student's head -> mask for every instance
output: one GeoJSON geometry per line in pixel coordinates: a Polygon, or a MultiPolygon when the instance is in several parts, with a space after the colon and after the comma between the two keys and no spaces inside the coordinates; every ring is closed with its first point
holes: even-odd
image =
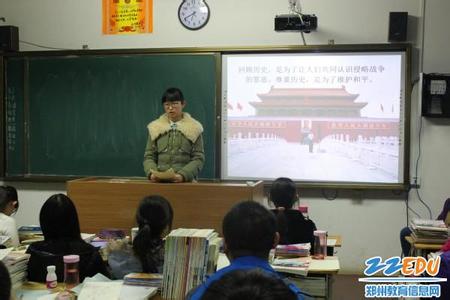
{"type": "Polygon", "coordinates": [[[218,280],[213,282],[207,289],[200,300],[238,300],[242,299],[251,300],[276,300],[280,299],[287,300],[294,300],[298,298],[292,290],[279,278],[260,269],[244,269],[242,270],[236,270],[226,274],[218,280]]]}
{"type": "Polygon", "coordinates": [[[0,263],[0,299],[4,299],[6,300],[10,299],[11,295],[11,281],[9,273],[1,260],[0,263]]]}
{"type": "Polygon", "coordinates": [[[70,198],[63,194],[55,194],[46,200],[40,211],[40,224],[45,240],[74,239],[81,239],[79,221],[76,209],[74,204],[70,198]]]}
{"type": "Polygon", "coordinates": [[[276,227],[276,220],[274,215],[264,207],[256,202],[250,201],[245,201],[235,205],[226,215],[224,218],[222,227],[225,241],[225,247],[227,254],[233,259],[242,256],[257,256],[266,260],[270,251],[278,243],[279,237],[276,227]]]}
{"type": "Polygon", "coordinates": [[[160,238],[163,233],[166,229],[171,229],[173,217],[173,210],[169,202],[164,197],[157,195],[146,196],[146,197],[142,199],[137,210],[136,215],[136,221],[139,227],[139,230],[149,229],[151,237],[156,238],[160,238]]]}
{"type": "Polygon", "coordinates": [[[173,210],[169,202],[164,197],[156,195],[144,197],[140,203],[136,213],[136,219],[139,229],[137,234],[133,241],[133,248],[134,252],[140,260],[142,264],[144,272],[155,272],[149,262],[148,256],[154,246],[159,243],[164,232],[171,229],[173,217],[173,210]]]}
{"type": "Polygon", "coordinates": [[[15,188],[11,186],[1,186],[0,189],[0,212],[1,212],[9,216],[10,216],[15,213],[18,209],[19,205],[18,199],[17,192],[15,188]]]}
{"type": "Polygon", "coordinates": [[[183,95],[180,89],[172,87],[167,89],[164,93],[162,97],[162,102],[164,110],[168,117],[171,121],[175,122],[179,121],[182,117],[182,111],[185,106],[185,100],[183,95]]]}
{"type": "Polygon", "coordinates": [[[275,180],[272,184],[270,190],[270,194],[269,198],[277,208],[291,209],[296,200],[298,199],[296,185],[290,178],[280,177],[275,180]]]}

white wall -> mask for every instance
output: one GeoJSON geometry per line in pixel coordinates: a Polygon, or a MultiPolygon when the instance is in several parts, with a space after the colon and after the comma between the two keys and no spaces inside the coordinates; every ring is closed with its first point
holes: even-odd
{"type": "MultiPolygon", "coordinates": [[[[273,22],[275,14],[288,13],[288,0],[207,0],[212,12],[209,24],[199,32],[190,32],[180,25],[177,18],[177,10],[180,0],[154,0],[154,33],[135,36],[102,36],[101,31],[101,1],[83,0],[41,0],[37,1],[21,0],[0,0],[0,16],[6,17],[6,23],[20,27],[20,40],[58,48],[80,49],[84,43],[91,49],[234,46],[300,45],[301,35],[294,33],[278,33],[273,30],[273,22]]],[[[425,26],[423,59],[425,72],[450,72],[450,58],[447,54],[450,45],[447,38],[450,22],[446,14],[450,9],[450,1],[442,0],[426,1],[424,11],[422,0],[302,0],[303,12],[317,14],[319,26],[317,32],[306,35],[307,44],[325,44],[332,39],[338,44],[351,43],[359,44],[387,42],[389,11],[407,11],[417,22],[408,28],[412,43],[421,49],[421,13],[425,11],[425,26]]],[[[311,215],[318,227],[343,236],[343,248],[339,251],[343,273],[362,273],[364,258],[376,255],[386,257],[400,254],[398,232],[405,224],[406,216],[404,203],[400,197],[390,192],[362,192],[342,191],[335,201],[326,200],[319,191],[304,191],[302,200],[310,205],[311,215]]],[[[450,184],[444,171],[450,167],[450,161],[446,156],[450,142],[450,121],[423,120],[422,133],[422,158],[418,168],[422,186],[420,190],[423,199],[430,205],[435,218],[441,207],[445,198],[450,195],[450,184]]],[[[37,223],[39,209],[45,199],[54,192],[64,192],[64,184],[22,184],[18,183],[21,206],[17,219],[19,224],[37,223]]],[[[416,88],[412,96],[411,168],[413,172],[418,151],[418,103],[416,88]]],[[[427,212],[418,201],[415,193],[411,192],[411,206],[425,218],[427,212]]],[[[21,44],[21,50],[40,50],[36,47],[21,44]]],[[[414,68],[418,70],[420,54],[414,61],[414,68]]]]}

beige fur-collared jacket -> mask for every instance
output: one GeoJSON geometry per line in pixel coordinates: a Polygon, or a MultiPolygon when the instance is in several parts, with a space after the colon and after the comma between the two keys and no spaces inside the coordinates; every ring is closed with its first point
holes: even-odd
{"type": "Polygon", "coordinates": [[[176,129],[172,129],[169,119],[166,114],[161,115],[158,119],[148,124],[149,135],[144,155],[144,170],[148,178],[151,174],[151,170],[165,171],[171,168],[177,173],[183,176],[185,181],[189,182],[196,178],[203,166],[205,158],[202,135],[203,129],[202,125],[187,113],[183,113],[182,119],[176,123],[176,129]]]}

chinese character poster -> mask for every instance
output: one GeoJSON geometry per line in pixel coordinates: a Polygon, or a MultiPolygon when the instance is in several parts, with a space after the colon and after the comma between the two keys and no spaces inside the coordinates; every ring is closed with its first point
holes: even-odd
{"type": "Polygon", "coordinates": [[[153,0],[103,0],[103,21],[102,30],[103,34],[128,34],[151,33],[153,29],[153,0]]]}

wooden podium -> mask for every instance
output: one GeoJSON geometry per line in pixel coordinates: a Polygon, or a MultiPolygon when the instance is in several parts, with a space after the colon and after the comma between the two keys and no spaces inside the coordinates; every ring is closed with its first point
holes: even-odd
{"type": "Polygon", "coordinates": [[[139,203],[144,196],[151,195],[160,195],[168,199],[174,210],[173,228],[183,227],[190,228],[213,228],[222,235],[222,220],[224,216],[234,204],[244,200],[252,200],[262,203],[264,196],[264,189],[263,182],[259,181],[252,184],[240,183],[199,182],[195,183],[152,183],[145,179],[112,178],[90,177],[67,182],[67,194],[75,203],[78,213],[82,232],[96,233],[105,228],[117,228],[124,229],[128,235],[131,228],[136,226],[135,215],[139,203]]]}

